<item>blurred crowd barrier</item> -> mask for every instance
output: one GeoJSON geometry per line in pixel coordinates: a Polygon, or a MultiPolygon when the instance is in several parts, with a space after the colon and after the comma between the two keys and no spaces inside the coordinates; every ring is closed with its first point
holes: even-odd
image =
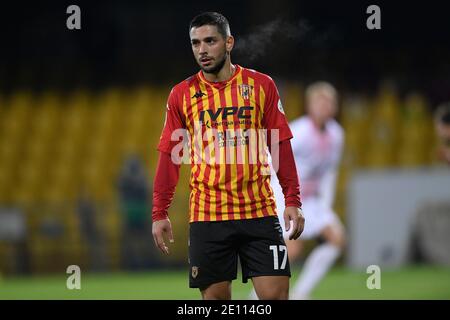
{"type": "Polygon", "coordinates": [[[354,270],[365,270],[370,265],[376,265],[388,269],[398,268],[409,264],[416,263],[450,266],[450,251],[448,250],[450,242],[450,170],[445,167],[430,168],[403,168],[371,170],[361,169],[353,173],[347,189],[347,200],[345,213],[348,238],[346,257],[346,264],[354,270]]]}
{"type": "MultiPolygon", "coordinates": [[[[183,166],[175,198],[170,211],[176,240],[170,258],[164,258],[154,249],[150,221],[152,179],[158,156],[156,148],[163,125],[166,101],[171,86],[166,87],[112,88],[99,92],[79,90],[67,93],[48,91],[37,93],[20,90],[0,97],[0,272],[8,274],[21,272],[30,273],[63,272],[68,265],[75,264],[90,270],[117,270],[129,268],[148,268],[187,262],[188,181],[189,167],[183,166]],[[147,186],[148,197],[128,201],[128,211],[120,178],[130,157],[141,163],[147,186]]],[[[354,169],[363,168],[413,167],[436,165],[435,149],[437,141],[433,134],[432,109],[424,96],[419,93],[411,93],[401,97],[393,88],[385,86],[373,96],[341,92],[341,109],[338,117],[346,132],[346,143],[338,184],[335,209],[345,222],[345,195],[347,183],[354,169]]],[[[285,83],[279,86],[288,119],[292,120],[304,113],[303,84],[285,83]]]]}

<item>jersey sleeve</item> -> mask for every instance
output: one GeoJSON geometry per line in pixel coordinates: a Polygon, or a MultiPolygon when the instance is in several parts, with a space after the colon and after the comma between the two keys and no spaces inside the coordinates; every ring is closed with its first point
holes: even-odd
{"type": "Polygon", "coordinates": [[[153,187],[153,196],[152,219],[154,221],[166,219],[168,216],[168,210],[173,199],[177,183],[178,183],[180,166],[173,163],[169,154],[160,151],[153,187]]]}
{"type": "Polygon", "coordinates": [[[279,137],[279,141],[290,139],[293,137],[292,133],[290,129],[286,118],[284,112],[281,100],[279,96],[278,90],[273,80],[271,79],[267,83],[267,85],[263,87],[265,92],[265,99],[263,117],[263,124],[265,128],[269,131],[278,130],[279,137]]]}
{"type": "Polygon", "coordinates": [[[166,107],[166,112],[164,125],[160,139],[157,149],[162,152],[171,153],[174,147],[182,141],[182,133],[185,128],[185,122],[182,116],[182,95],[175,86],[171,91],[169,95],[166,107]]]}
{"type": "Polygon", "coordinates": [[[280,163],[279,169],[277,173],[277,177],[283,192],[285,201],[285,207],[293,206],[299,208],[301,208],[300,190],[299,179],[294,158],[291,146],[291,142],[288,140],[280,142],[280,159],[284,159],[280,163]]]}

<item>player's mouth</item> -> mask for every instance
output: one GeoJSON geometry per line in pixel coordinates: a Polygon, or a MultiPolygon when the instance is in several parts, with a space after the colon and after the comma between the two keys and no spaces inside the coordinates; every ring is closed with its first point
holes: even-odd
{"type": "Polygon", "coordinates": [[[213,59],[212,58],[204,57],[206,58],[202,58],[201,57],[200,62],[203,66],[207,66],[210,65],[213,59]]]}

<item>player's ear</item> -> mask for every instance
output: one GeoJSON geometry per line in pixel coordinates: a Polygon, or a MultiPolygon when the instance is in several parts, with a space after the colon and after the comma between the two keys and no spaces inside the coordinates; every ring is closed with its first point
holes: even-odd
{"type": "Polygon", "coordinates": [[[231,36],[227,36],[226,43],[226,48],[227,52],[231,52],[234,46],[234,37],[230,35],[231,36]]]}

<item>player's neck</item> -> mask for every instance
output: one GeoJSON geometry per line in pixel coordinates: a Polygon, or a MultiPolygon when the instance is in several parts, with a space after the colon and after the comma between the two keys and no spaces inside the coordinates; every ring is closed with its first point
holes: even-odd
{"type": "Polygon", "coordinates": [[[325,131],[326,125],[326,121],[319,121],[319,120],[312,117],[311,118],[311,119],[315,127],[321,132],[325,131]]]}
{"type": "Polygon", "coordinates": [[[224,65],[218,73],[205,73],[203,70],[202,72],[205,79],[210,82],[223,82],[228,80],[234,75],[236,68],[236,66],[232,64],[231,63],[229,59],[228,58],[224,65]]]}

